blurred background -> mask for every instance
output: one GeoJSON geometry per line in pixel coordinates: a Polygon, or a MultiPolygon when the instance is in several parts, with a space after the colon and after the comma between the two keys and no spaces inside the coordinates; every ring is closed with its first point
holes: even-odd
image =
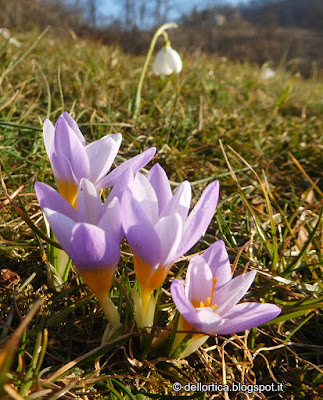
{"type": "Polygon", "coordinates": [[[323,0],[251,0],[247,1],[223,0],[118,0],[0,0],[0,26],[12,30],[16,35],[27,30],[42,29],[48,25],[52,27],[51,34],[54,38],[74,34],[80,37],[93,39],[109,45],[119,45],[124,51],[142,55],[147,51],[153,32],[157,27],[166,22],[177,22],[181,28],[169,33],[173,47],[189,54],[210,53],[235,60],[247,61],[261,65],[267,61],[274,67],[283,66],[293,72],[298,72],[305,77],[321,74],[323,69],[323,0]]]}

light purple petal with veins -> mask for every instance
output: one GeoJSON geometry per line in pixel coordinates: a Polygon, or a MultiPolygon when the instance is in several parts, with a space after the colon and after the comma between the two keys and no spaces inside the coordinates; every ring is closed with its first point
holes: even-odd
{"type": "Polygon", "coordinates": [[[54,151],[52,155],[52,164],[53,170],[59,175],[54,177],[55,179],[66,180],[71,180],[71,171],[78,181],[77,185],[82,177],[89,178],[90,168],[89,161],[84,147],[75,133],[66,122],[64,118],[59,118],[56,124],[54,142],[54,151]]]}
{"type": "Polygon", "coordinates": [[[112,165],[120,147],[122,139],[122,134],[111,134],[91,143],[85,147],[86,152],[89,160],[90,166],[90,180],[94,183],[98,182],[100,179],[104,178],[109,171],[112,165]]]}
{"type": "Polygon", "coordinates": [[[116,197],[117,197],[121,203],[121,201],[123,194],[127,189],[132,187],[134,183],[134,177],[132,172],[131,169],[126,169],[123,173],[116,181],[109,195],[104,204],[104,207],[107,207],[112,200],[116,197]]]}
{"type": "Polygon", "coordinates": [[[76,210],[54,189],[46,184],[39,182],[35,182],[35,190],[38,201],[42,209],[47,208],[53,210],[57,212],[65,215],[71,219],[75,221],[76,219],[76,210]]]}
{"type": "Polygon", "coordinates": [[[217,277],[216,290],[218,290],[222,286],[227,283],[232,279],[232,274],[229,257],[227,252],[225,246],[224,242],[222,240],[218,240],[211,245],[203,254],[202,256],[206,263],[210,266],[213,276],[217,277]]]}
{"type": "Polygon", "coordinates": [[[74,221],[65,215],[47,208],[42,208],[50,225],[52,230],[54,233],[58,241],[67,254],[71,256],[71,250],[70,243],[73,229],[75,225],[74,221]]]}
{"type": "Polygon", "coordinates": [[[218,314],[210,307],[206,307],[204,308],[198,308],[196,309],[197,317],[199,322],[194,326],[198,329],[196,330],[202,331],[206,333],[212,333],[217,332],[217,330],[221,327],[224,322],[223,318],[218,314]]]}
{"type": "Polygon", "coordinates": [[[122,223],[125,234],[130,245],[134,253],[140,257],[153,268],[158,264],[161,253],[161,247],[159,238],[154,229],[151,223],[146,216],[146,214],[142,208],[141,204],[134,198],[131,192],[127,189],[122,198],[121,208],[123,215],[122,223]]]}
{"type": "Polygon", "coordinates": [[[55,180],[76,182],[75,181],[75,174],[73,174],[72,169],[70,164],[64,155],[57,155],[57,152],[54,151],[52,154],[50,161],[51,161],[51,165],[55,179],[55,180]]]}
{"type": "Polygon", "coordinates": [[[185,226],[186,220],[188,213],[190,205],[191,199],[191,187],[189,181],[185,181],[180,184],[176,191],[174,195],[163,210],[160,216],[161,217],[167,216],[176,213],[180,215],[182,219],[183,227],[185,226]]]}
{"type": "Polygon", "coordinates": [[[51,162],[52,153],[53,151],[54,133],[55,129],[52,123],[47,119],[44,121],[43,128],[43,137],[46,151],[48,156],[51,162]]]}
{"type": "Polygon", "coordinates": [[[122,173],[127,169],[130,168],[134,174],[136,173],[148,163],[150,162],[156,151],[156,147],[153,147],[140,154],[126,161],[121,164],[111,172],[108,175],[108,176],[102,179],[98,182],[97,186],[104,189],[113,186],[122,173]]]}
{"type": "Polygon", "coordinates": [[[163,168],[157,163],[151,169],[147,177],[153,188],[157,196],[158,201],[158,205],[159,215],[160,215],[162,211],[166,206],[172,197],[172,193],[168,178],[163,168]]]}
{"type": "Polygon", "coordinates": [[[215,333],[222,334],[229,334],[241,332],[247,329],[251,329],[257,326],[269,321],[275,318],[281,313],[281,309],[274,304],[267,303],[263,304],[259,303],[246,302],[246,303],[237,304],[223,316],[224,322],[222,326],[215,333]]]}
{"type": "Polygon", "coordinates": [[[108,205],[105,209],[104,213],[101,217],[99,221],[98,226],[102,229],[116,242],[120,243],[124,235],[121,223],[121,210],[120,203],[117,197],[114,197],[112,201],[108,205]]]}
{"type": "Polygon", "coordinates": [[[215,212],[216,206],[218,201],[219,193],[219,182],[215,181],[207,186],[198,202],[193,209],[188,217],[184,227],[184,232],[181,245],[179,250],[179,254],[184,254],[193,247],[204,233],[212,218],[215,212]]]}
{"type": "Polygon", "coordinates": [[[159,238],[161,246],[161,253],[159,262],[160,266],[168,266],[175,261],[173,258],[176,253],[177,248],[180,242],[182,233],[182,222],[181,218],[178,214],[174,214],[160,219],[156,224],[154,228],[159,238]]]}
{"type": "Polygon", "coordinates": [[[252,283],[256,275],[256,271],[251,271],[241,275],[239,275],[228,282],[228,283],[217,290],[215,286],[214,293],[214,303],[219,305],[216,310],[219,314],[223,315],[229,310],[237,304],[248,290],[252,283]]]}
{"type": "Polygon", "coordinates": [[[80,183],[78,191],[77,202],[77,222],[86,222],[97,226],[102,207],[102,202],[99,194],[94,185],[88,180],[83,178],[80,183]]]}
{"type": "Polygon", "coordinates": [[[81,270],[96,269],[100,269],[110,267],[115,267],[119,261],[120,255],[119,243],[117,243],[112,240],[107,240],[105,233],[101,228],[87,223],[77,223],[73,229],[70,250],[70,255],[76,267],[81,270]]]}
{"type": "Polygon", "coordinates": [[[185,294],[190,301],[196,304],[200,304],[200,302],[205,302],[207,298],[211,296],[213,283],[213,278],[211,270],[209,266],[201,256],[197,255],[191,259],[189,264],[186,276],[185,289],[185,294]]]}
{"type": "Polygon", "coordinates": [[[198,319],[196,311],[192,304],[185,294],[184,282],[180,280],[176,279],[172,282],[170,289],[172,297],[177,309],[184,318],[184,319],[190,323],[194,326],[199,323],[199,319],[198,319]]]}
{"type": "Polygon", "coordinates": [[[158,218],[158,203],[157,199],[156,194],[152,186],[144,175],[138,172],[135,177],[133,185],[130,189],[134,198],[139,202],[142,208],[145,213],[147,218],[153,226],[155,224],[158,218]]]}
{"type": "Polygon", "coordinates": [[[83,145],[84,147],[86,144],[85,139],[76,122],[67,112],[63,112],[63,114],[58,118],[60,118],[64,119],[69,126],[75,133],[79,140],[83,145]]]}

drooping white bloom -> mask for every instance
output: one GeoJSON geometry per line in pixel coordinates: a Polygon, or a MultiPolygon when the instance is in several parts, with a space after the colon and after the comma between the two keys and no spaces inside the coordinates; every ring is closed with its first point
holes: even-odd
{"type": "Polygon", "coordinates": [[[12,44],[17,47],[21,47],[22,45],[19,41],[14,38],[9,30],[10,29],[4,28],[0,28],[0,36],[1,36],[6,39],[7,39],[10,44],[12,44]]]}
{"type": "Polygon", "coordinates": [[[168,42],[159,51],[157,54],[153,64],[153,73],[158,76],[159,75],[169,75],[175,72],[178,74],[182,69],[182,61],[177,51],[172,48],[168,42]]]}
{"type": "Polygon", "coordinates": [[[274,78],[276,75],[275,71],[272,69],[268,67],[264,68],[263,68],[261,72],[261,78],[264,80],[268,80],[274,78]]]}

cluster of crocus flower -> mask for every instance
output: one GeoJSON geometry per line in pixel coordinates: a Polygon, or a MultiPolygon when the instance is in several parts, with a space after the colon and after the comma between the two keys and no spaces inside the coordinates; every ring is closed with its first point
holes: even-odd
{"type": "MultiPolygon", "coordinates": [[[[109,296],[109,292],[120,256],[120,243],[125,236],[134,253],[134,270],[140,286],[140,294],[134,290],[133,296],[138,327],[151,326],[154,312],[154,290],[161,286],[173,264],[196,244],[206,230],[215,212],[219,195],[219,184],[216,180],[207,186],[194,208],[190,212],[191,196],[191,184],[187,181],[182,182],[173,195],[166,172],[158,163],[153,166],[147,176],[139,172],[153,157],[156,148],[149,149],[117,167],[109,173],[123,138],[118,134],[111,134],[88,145],[73,118],[64,112],[54,127],[47,119],[44,124],[44,140],[59,192],[44,183],[36,182],[35,187],[36,195],[46,217],[57,239],[65,252],[69,255],[85,282],[97,297],[112,327],[120,327],[120,316],[109,296]],[[99,190],[112,187],[106,200],[103,204],[99,190]]],[[[256,275],[254,271],[232,279],[230,264],[223,242],[215,242],[202,256],[195,256],[190,262],[185,283],[175,279],[171,286],[171,295],[180,314],[179,329],[211,333],[229,334],[249,329],[275,317],[281,311],[277,306],[270,304],[247,303],[237,304],[248,289],[256,275]]],[[[178,344],[183,338],[179,335],[174,342],[178,344]]]]}
{"type": "Polygon", "coordinates": [[[120,257],[120,243],[123,237],[120,206],[121,197],[127,185],[131,175],[136,173],[150,161],[156,151],[154,147],[124,162],[109,173],[122,141],[122,134],[110,134],[88,145],[75,120],[65,111],[57,120],[55,127],[49,120],[45,120],[43,128],[43,134],[45,146],[52,168],[59,193],[45,184],[38,182],[34,185],[38,200],[51,227],[62,248],[69,256],[89,287],[98,298],[110,323],[115,326],[119,323],[119,317],[109,297],[109,291],[114,273],[120,257]],[[98,190],[113,187],[106,201],[103,206],[98,190]]]}

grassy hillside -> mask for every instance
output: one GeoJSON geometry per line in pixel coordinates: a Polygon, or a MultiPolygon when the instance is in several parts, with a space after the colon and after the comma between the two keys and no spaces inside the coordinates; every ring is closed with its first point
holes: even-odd
{"type": "MultiPolygon", "coordinates": [[[[322,149],[323,82],[314,77],[306,80],[281,68],[271,80],[262,80],[260,67],[197,54],[184,57],[181,75],[161,79],[148,72],[143,87],[141,112],[137,120],[133,119],[131,107],[144,58],[127,55],[117,48],[106,47],[98,43],[80,40],[74,34],[68,39],[54,38],[47,32],[39,38],[35,33],[17,37],[24,44],[18,49],[5,42],[0,41],[0,152],[3,189],[0,200],[0,324],[2,328],[0,343],[2,347],[11,339],[12,363],[8,364],[4,399],[168,399],[177,395],[193,398],[215,398],[318,399],[322,376],[322,315],[318,312],[322,306],[323,184],[322,149]],[[249,292],[251,300],[277,303],[284,310],[276,321],[242,334],[210,337],[200,350],[180,362],[169,358],[162,347],[147,354],[132,319],[129,287],[123,283],[133,283],[132,258],[126,242],[122,247],[123,253],[111,296],[121,311],[125,333],[114,342],[100,346],[106,320],[95,298],[85,286],[75,270],[71,271],[68,282],[58,292],[49,287],[44,260],[46,242],[34,233],[20,216],[25,213],[40,230],[45,231],[42,215],[33,188],[36,179],[55,186],[42,138],[42,123],[48,117],[54,124],[62,111],[68,111],[77,121],[88,143],[109,133],[121,132],[124,138],[117,162],[129,158],[154,145],[158,150],[150,166],[159,161],[175,186],[187,178],[193,185],[194,204],[208,183],[218,178],[221,186],[220,201],[214,219],[202,240],[191,250],[190,255],[205,249],[217,239],[223,239],[238,273],[257,268],[257,277],[249,292]],[[198,383],[283,384],[284,392],[229,395],[219,391],[212,393],[174,392],[172,385],[174,381],[198,383]],[[27,329],[17,330],[22,320],[39,297],[43,301],[40,310],[31,320],[27,329]],[[14,201],[16,208],[7,200],[5,189],[14,201]]],[[[186,258],[175,264],[159,296],[159,308],[154,335],[161,335],[168,316],[174,309],[169,292],[170,281],[176,276],[184,278],[187,264],[186,258]]],[[[0,385],[5,375],[0,373],[0,385]]]]}

